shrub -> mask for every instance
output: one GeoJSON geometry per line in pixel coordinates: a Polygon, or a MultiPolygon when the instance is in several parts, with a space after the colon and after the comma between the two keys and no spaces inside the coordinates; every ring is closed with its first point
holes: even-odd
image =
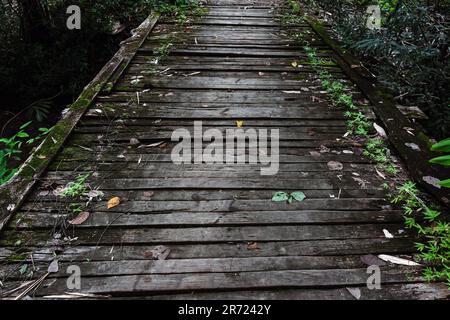
{"type": "Polygon", "coordinates": [[[359,0],[317,0],[317,4],[327,11],[332,13],[334,18],[333,28],[343,44],[365,58],[370,64],[371,70],[377,74],[379,80],[394,93],[399,104],[419,106],[431,118],[423,123],[430,133],[440,139],[450,135],[450,109],[448,105],[450,98],[450,91],[448,87],[450,79],[449,47],[450,43],[449,34],[450,0],[442,1],[396,0],[392,1],[384,0],[378,1],[382,10],[382,30],[371,30],[366,27],[366,9],[369,4],[377,3],[377,1],[359,0]]]}

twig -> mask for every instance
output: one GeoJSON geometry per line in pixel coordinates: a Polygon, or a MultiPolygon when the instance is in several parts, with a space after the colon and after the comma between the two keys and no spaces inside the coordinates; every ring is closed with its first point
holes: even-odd
{"type": "Polygon", "coordinates": [[[38,279],[20,294],[13,300],[20,300],[33,290],[38,288],[50,273],[48,272],[42,276],[38,279]]]}

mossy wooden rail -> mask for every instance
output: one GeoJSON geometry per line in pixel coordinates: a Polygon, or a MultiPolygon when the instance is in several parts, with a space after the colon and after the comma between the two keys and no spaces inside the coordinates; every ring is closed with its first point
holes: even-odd
{"type": "Polygon", "coordinates": [[[410,175],[414,180],[418,184],[442,204],[448,208],[450,205],[450,193],[448,189],[431,182],[427,177],[433,180],[446,180],[450,175],[450,170],[442,166],[429,163],[429,160],[438,155],[430,150],[432,143],[420,127],[415,123],[410,121],[397,107],[394,98],[388,91],[378,84],[375,78],[368,72],[364,68],[361,62],[341,48],[337,42],[332,39],[323,24],[317,19],[311,16],[307,16],[306,20],[326,44],[336,52],[336,59],[341,68],[358,87],[370,101],[377,116],[382,122],[388,133],[390,143],[394,146],[407,168],[410,175]],[[407,145],[411,145],[418,146],[413,148],[407,145]]]}

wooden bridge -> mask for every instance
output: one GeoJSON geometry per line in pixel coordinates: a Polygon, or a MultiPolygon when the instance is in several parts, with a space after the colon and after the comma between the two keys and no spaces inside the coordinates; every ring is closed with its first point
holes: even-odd
{"type": "MultiPolygon", "coordinates": [[[[372,162],[361,154],[361,145],[343,137],[347,130],[344,109],[330,105],[313,68],[305,62],[307,58],[303,48],[287,37],[287,31],[278,20],[279,1],[211,0],[205,7],[208,12],[183,26],[168,18],[152,15],[94,80],[47,140],[35,153],[19,174],[24,179],[12,183],[3,194],[0,247],[2,293],[5,298],[15,297],[28,287],[26,294],[36,298],[53,297],[74,291],[101,297],[137,297],[151,299],[442,299],[448,294],[445,284],[424,282],[418,268],[387,263],[376,257],[381,254],[411,259],[415,252],[413,236],[405,229],[401,210],[391,205],[380,185],[391,181],[377,173],[372,162]],[[262,176],[258,165],[196,164],[176,165],[171,160],[173,130],[183,128],[192,132],[194,121],[202,121],[204,129],[216,128],[222,132],[228,128],[280,129],[280,172],[273,176],[262,176]],[[81,202],[63,194],[78,177],[88,172],[88,179],[77,185],[90,191],[81,202]],[[271,202],[273,193],[302,191],[307,199],[291,203],[271,202]],[[381,289],[369,290],[367,267],[373,263],[381,267],[381,289]],[[81,271],[81,291],[67,286],[69,266],[78,266],[81,271]],[[89,212],[89,218],[78,225],[73,220],[80,210],[89,212]],[[337,162],[337,168],[330,168],[330,161],[337,162]],[[84,208],[89,196],[93,200],[84,208]],[[300,67],[291,66],[295,59],[300,67]]],[[[306,21],[290,27],[309,32],[310,41],[322,57],[339,62],[325,66],[335,78],[351,83],[355,76],[320,31],[306,21]]],[[[369,98],[366,115],[373,119],[385,116],[369,98]]],[[[353,87],[354,98],[364,102],[368,97],[363,86],[353,87]]]]}

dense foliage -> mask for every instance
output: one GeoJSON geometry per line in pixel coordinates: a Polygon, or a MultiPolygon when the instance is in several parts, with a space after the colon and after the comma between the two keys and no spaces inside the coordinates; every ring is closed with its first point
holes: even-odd
{"type": "Polygon", "coordinates": [[[115,52],[120,42],[130,34],[128,32],[142,22],[152,9],[170,10],[174,6],[182,6],[191,0],[113,0],[105,1],[83,0],[19,0],[17,1],[0,1],[0,55],[2,59],[0,66],[0,97],[2,98],[3,108],[16,113],[25,109],[31,118],[41,121],[56,107],[63,107],[74,100],[81,90],[115,52]],[[80,30],[70,30],[65,26],[69,15],[65,12],[70,5],[78,5],[81,9],[82,25],[80,30]]]}
{"type": "MultiPolygon", "coordinates": [[[[415,231],[418,236],[415,245],[419,254],[414,258],[423,264],[423,276],[428,281],[446,281],[450,287],[450,223],[439,207],[426,201],[413,182],[405,181],[400,184],[401,178],[397,176],[393,184],[384,183],[382,187],[388,190],[396,189],[391,195],[391,202],[401,206],[404,212],[405,224],[407,228],[415,231]]],[[[391,161],[389,153],[385,140],[379,137],[370,137],[369,130],[375,125],[358,110],[363,107],[355,103],[349,89],[343,84],[337,81],[333,81],[330,73],[322,67],[328,63],[317,55],[316,49],[312,48],[307,37],[297,31],[291,31],[289,36],[304,45],[304,49],[308,56],[308,62],[312,65],[318,76],[322,81],[322,86],[326,91],[333,105],[345,107],[349,110],[345,114],[349,119],[347,124],[349,136],[365,146],[363,155],[370,158],[375,162],[377,171],[381,176],[397,174],[397,169],[391,161]]],[[[288,0],[289,8],[284,17],[284,23],[297,23],[301,17],[302,11],[299,6],[297,0],[288,0]]],[[[431,146],[433,151],[450,152],[450,138],[431,146]]],[[[450,158],[447,154],[430,160],[430,162],[446,166],[450,166],[450,158]]],[[[396,12],[401,0],[394,2],[395,6],[390,6],[388,12],[396,12]]],[[[444,187],[449,187],[449,180],[439,182],[444,187]]],[[[377,33],[371,33],[375,37],[381,36],[383,30],[377,33]]],[[[386,0],[382,8],[387,8],[386,0]]],[[[365,0],[358,3],[367,3],[365,0]]],[[[363,26],[365,21],[361,20],[363,26]]]]}
{"type": "Polygon", "coordinates": [[[370,68],[384,85],[393,91],[399,105],[418,106],[431,118],[423,123],[429,133],[438,139],[450,137],[450,62],[450,41],[449,36],[450,0],[444,0],[426,1],[420,0],[317,0],[309,1],[330,14],[332,18],[332,25],[342,43],[364,57],[370,63],[370,68]],[[366,7],[371,4],[379,4],[381,8],[381,30],[372,30],[366,27],[366,21],[368,16],[366,7]]]}
{"type": "Polygon", "coordinates": [[[196,8],[197,0],[111,0],[105,1],[83,0],[14,0],[8,1],[0,0],[0,56],[2,60],[0,66],[0,96],[2,103],[0,122],[0,184],[7,182],[17,170],[17,166],[25,159],[28,153],[48,131],[45,127],[50,127],[59,119],[60,111],[76,99],[84,87],[113,55],[117,51],[120,42],[129,36],[131,30],[139,25],[148,15],[153,10],[175,15],[180,19],[184,17],[186,11],[196,8]],[[69,30],[66,23],[70,16],[67,12],[67,8],[72,5],[77,5],[81,10],[81,30],[69,30]]]}

